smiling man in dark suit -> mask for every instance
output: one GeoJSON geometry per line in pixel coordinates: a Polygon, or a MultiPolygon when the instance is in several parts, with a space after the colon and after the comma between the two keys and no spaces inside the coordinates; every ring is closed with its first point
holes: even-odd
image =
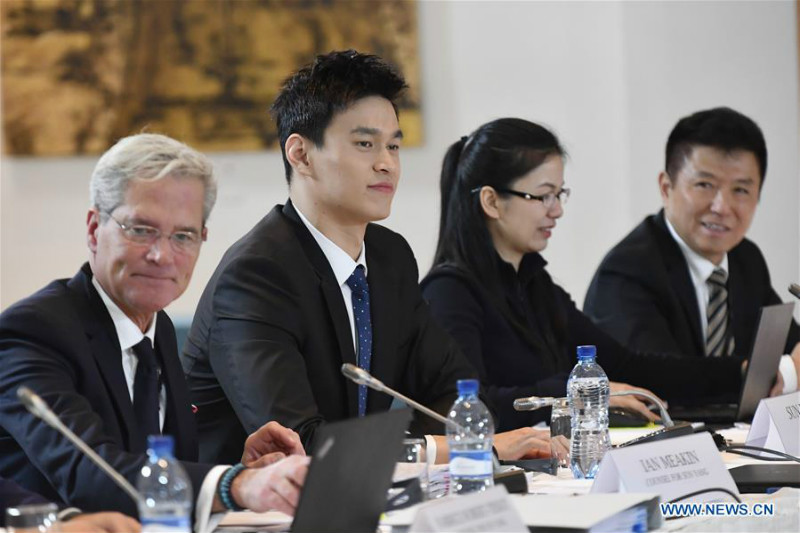
{"type": "MultiPolygon", "coordinates": [[[[136,504],[64,437],[26,411],[15,395],[23,384],[41,396],[65,424],[133,484],[145,459],[147,435],[162,433],[174,436],[175,454],[189,474],[197,500],[197,517],[207,517],[208,511],[234,507],[231,503],[260,510],[276,507],[292,513],[306,469],[306,457],[291,457],[270,466],[245,470],[197,463],[198,447],[196,427],[181,366],[172,322],[162,309],[185,291],[207,232],[205,224],[215,200],[216,184],[210,163],[204,155],[171,138],[150,133],[123,138],[100,158],[91,178],[91,206],[86,219],[89,260],[71,280],[58,280],[6,310],[0,317],[0,474],[50,499],[87,510],[117,510],[136,516],[136,504]],[[221,475],[232,483],[217,491],[221,475]]],[[[287,453],[304,455],[298,436],[273,422],[262,427],[247,441],[244,455],[262,465],[287,453]]]]}
{"type": "MultiPolygon", "coordinates": [[[[761,129],[749,118],[729,108],[717,108],[698,112],[680,120],[671,133],[667,143],[665,169],[658,178],[664,209],[648,217],[608,253],[596,272],[586,297],[584,310],[597,324],[631,348],[642,351],[666,351],[697,357],[746,356],[753,342],[760,307],[781,302],[771,285],[768,267],[758,247],[745,237],[754,215],[766,176],[767,150],[761,129]]],[[[773,394],[796,391],[800,357],[800,331],[796,323],[792,323],[785,350],[779,375],[773,394]]]]}
{"type": "MultiPolygon", "coordinates": [[[[224,461],[235,456],[246,433],[271,418],[297,431],[307,447],[320,424],[390,409],[391,399],[387,394],[368,392],[345,379],[339,370],[343,363],[359,364],[383,382],[438,411],[445,413],[455,399],[456,381],[476,374],[446,334],[432,321],[418,287],[418,269],[412,252],[403,237],[372,222],[388,217],[400,176],[399,152],[402,139],[397,113],[397,100],[405,85],[403,78],[379,57],[347,51],[323,55],[288,79],[271,109],[277,122],[289,191],[289,202],[276,207],[227,251],[201,298],[182,358],[198,414],[202,459],[224,461]]],[[[549,447],[532,429],[528,428],[496,437],[499,453],[518,456],[536,446],[549,447]]],[[[418,431],[442,432],[442,426],[420,417],[414,423],[418,431]]],[[[431,438],[428,445],[442,452],[445,448],[443,438],[431,438]]]]}

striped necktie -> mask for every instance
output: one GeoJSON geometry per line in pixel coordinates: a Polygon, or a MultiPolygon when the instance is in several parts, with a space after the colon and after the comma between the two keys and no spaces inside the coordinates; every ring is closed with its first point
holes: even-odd
{"type": "Polygon", "coordinates": [[[732,354],[734,347],[734,341],[729,329],[729,324],[727,280],[727,274],[725,270],[718,268],[712,272],[707,281],[709,292],[709,300],[707,310],[707,320],[706,355],[713,357],[726,356],[732,354]]]}

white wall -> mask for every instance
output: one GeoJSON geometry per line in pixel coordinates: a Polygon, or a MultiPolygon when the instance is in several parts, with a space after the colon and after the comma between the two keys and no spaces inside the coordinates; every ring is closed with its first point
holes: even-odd
{"type": "MultiPolygon", "coordinates": [[[[544,123],[556,129],[570,154],[566,178],[574,194],[545,254],[552,273],[580,304],[594,270],[604,253],[659,203],[656,182],[667,134],[678,118],[699,109],[727,104],[753,117],[765,131],[770,152],[767,183],[750,236],[761,246],[773,272],[773,283],[783,297],[788,282],[800,279],[800,230],[798,168],[798,80],[794,2],[422,2],[419,7],[421,59],[426,142],[423,148],[403,150],[403,178],[388,226],[406,235],[416,253],[423,275],[432,260],[438,221],[438,173],[445,147],[483,122],[502,116],[519,116],[544,123]]],[[[0,166],[0,305],[2,309],[57,277],[71,276],[86,257],[84,223],[93,158],[49,159],[4,158],[0,166]]],[[[210,222],[210,238],[203,250],[188,292],[169,308],[173,316],[190,317],[205,283],[225,249],[286,194],[281,161],[278,153],[211,154],[220,178],[220,197],[210,222]]]]}
{"type": "Polygon", "coordinates": [[[797,260],[800,237],[798,162],[798,86],[796,21],[793,2],[717,2],[634,3],[626,5],[624,12],[626,32],[626,85],[629,89],[629,104],[631,200],[627,211],[636,220],[658,204],[655,177],[662,163],[666,135],[678,117],[698,109],[727,104],[755,119],[763,129],[769,152],[767,178],[755,219],[748,236],[760,246],[770,267],[773,285],[784,300],[792,299],[787,290],[790,282],[800,279],[800,267],[797,260]]]}

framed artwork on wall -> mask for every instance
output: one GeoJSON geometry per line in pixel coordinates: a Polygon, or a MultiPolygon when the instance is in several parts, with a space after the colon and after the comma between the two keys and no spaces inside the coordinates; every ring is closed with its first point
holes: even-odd
{"type": "Polygon", "coordinates": [[[164,133],[177,138],[202,151],[252,151],[277,148],[277,136],[268,109],[285,77],[320,53],[349,48],[380,55],[399,67],[411,87],[400,104],[400,117],[406,144],[419,145],[422,138],[416,2],[405,0],[22,0],[0,1],[0,48],[2,55],[3,153],[18,156],[57,156],[101,153],[122,136],[142,131],[164,133]]]}

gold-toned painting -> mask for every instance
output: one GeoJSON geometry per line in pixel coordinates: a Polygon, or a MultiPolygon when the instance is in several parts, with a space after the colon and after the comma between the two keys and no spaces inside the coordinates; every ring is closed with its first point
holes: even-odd
{"type": "Polygon", "coordinates": [[[7,154],[40,156],[101,153],[122,136],[141,131],[161,132],[180,139],[203,151],[261,150],[278,148],[276,130],[267,111],[285,77],[319,53],[348,48],[378,54],[401,68],[410,87],[400,105],[400,117],[407,144],[420,144],[422,135],[416,9],[415,1],[405,0],[1,0],[0,5],[0,41],[2,56],[3,151],[7,154]]]}

